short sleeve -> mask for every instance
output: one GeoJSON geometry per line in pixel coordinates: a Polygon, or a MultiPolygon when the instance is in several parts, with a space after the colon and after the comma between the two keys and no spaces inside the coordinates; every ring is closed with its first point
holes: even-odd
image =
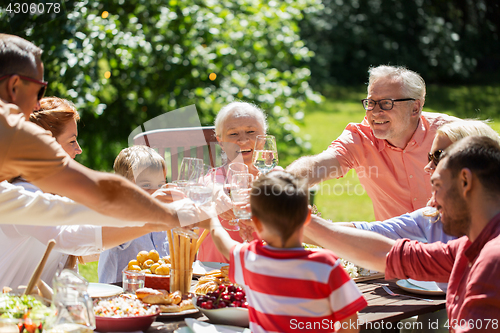
{"type": "Polygon", "coordinates": [[[343,268],[339,258],[330,273],[329,284],[331,289],[331,293],[329,299],[331,308],[336,320],[339,321],[351,316],[366,307],[367,303],[362,294],[354,282],[343,268]]]}
{"type": "Polygon", "coordinates": [[[24,119],[18,115],[6,116],[1,122],[0,125],[3,132],[0,137],[0,141],[3,147],[1,150],[3,155],[0,159],[0,180],[4,180],[20,176],[29,181],[35,181],[52,175],[60,171],[68,164],[71,159],[51,135],[50,132],[46,131],[34,124],[24,121],[24,119]]]}

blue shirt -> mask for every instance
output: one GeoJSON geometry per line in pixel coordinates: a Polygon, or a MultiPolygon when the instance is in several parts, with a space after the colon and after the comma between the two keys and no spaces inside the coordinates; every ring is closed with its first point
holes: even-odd
{"type": "MultiPolygon", "coordinates": [[[[415,211],[380,222],[352,222],[356,228],[375,232],[395,240],[403,238],[407,238],[425,243],[430,243],[439,242],[446,243],[457,238],[444,233],[442,222],[436,217],[431,217],[423,215],[436,211],[430,207],[425,207],[415,211]]],[[[446,291],[448,285],[444,283],[437,283],[442,290],[446,291]]]]}
{"type": "Polygon", "coordinates": [[[148,251],[155,249],[161,257],[169,255],[169,245],[166,231],[160,231],[147,234],[136,239],[125,243],[105,251],[101,253],[98,265],[98,274],[100,283],[109,283],[122,282],[122,272],[126,266],[127,267],[130,260],[136,259],[137,254],[141,251],[148,251]]]}

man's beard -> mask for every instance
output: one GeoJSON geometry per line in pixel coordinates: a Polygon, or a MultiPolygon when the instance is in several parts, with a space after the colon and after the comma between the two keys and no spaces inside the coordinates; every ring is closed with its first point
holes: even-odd
{"type": "Polygon", "coordinates": [[[448,199],[446,206],[448,207],[447,211],[451,211],[453,215],[448,214],[442,215],[443,226],[443,230],[446,234],[457,237],[461,237],[468,234],[470,229],[471,219],[470,211],[467,203],[460,195],[456,185],[450,189],[446,195],[448,199]]]}

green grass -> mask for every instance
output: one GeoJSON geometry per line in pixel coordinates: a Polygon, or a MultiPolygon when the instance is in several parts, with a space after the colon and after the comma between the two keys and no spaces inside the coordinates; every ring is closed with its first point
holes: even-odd
{"type": "Polygon", "coordinates": [[[79,273],[89,282],[98,282],[98,275],[97,270],[98,262],[96,261],[84,264],[79,264],[79,273]]]}

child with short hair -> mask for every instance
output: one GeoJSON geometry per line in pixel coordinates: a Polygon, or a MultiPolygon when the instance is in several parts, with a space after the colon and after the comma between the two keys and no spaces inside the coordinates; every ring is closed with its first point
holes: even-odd
{"type": "Polygon", "coordinates": [[[255,229],[262,241],[256,240],[249,243],[240,243],[232,239],[220,224],[219,219],[211,219],[210,226],[212,237],[219,251],[230,260],[230,268],[229,277],[232,282],[244,286],[249,306],[250,328],[252,332],[293,332],[301,331],[327,332],[340,331],[358,332],[359,328],[353,329],[350,324],[357,322],[357,312],[368,304],[354,282],[344,270],[339,259],[330,251],[322,249],[303,249],[302,244],[304,226],[310,221],[311,213],[308,204],[309,191],[306,183],[285,172],[276,171],[259,177],[253,184],[250,195],[250,202],[255,229]]]}
{"type": "MultiPolygon", "coordinates": [[[[123,149],[116,158],[113,166],[115,173],[125,177],[139,186],[150,194],[152,194],[166,183],[166,167],[165,160],[153,149],[146,146],[139,145],[123,149]]],[[[159,252],[160,258],[169,254],[168,248],[167,231],[160,232],[152,232],[136,239],[105,251],[101,253],[98,265],[98,270],[99,282],[104,283],[111,283],[122,282],[122,270],[127,266],[129,261],[136,258],[138,252],[144,250],[149,251],[153,249],[159,252]]]]}

